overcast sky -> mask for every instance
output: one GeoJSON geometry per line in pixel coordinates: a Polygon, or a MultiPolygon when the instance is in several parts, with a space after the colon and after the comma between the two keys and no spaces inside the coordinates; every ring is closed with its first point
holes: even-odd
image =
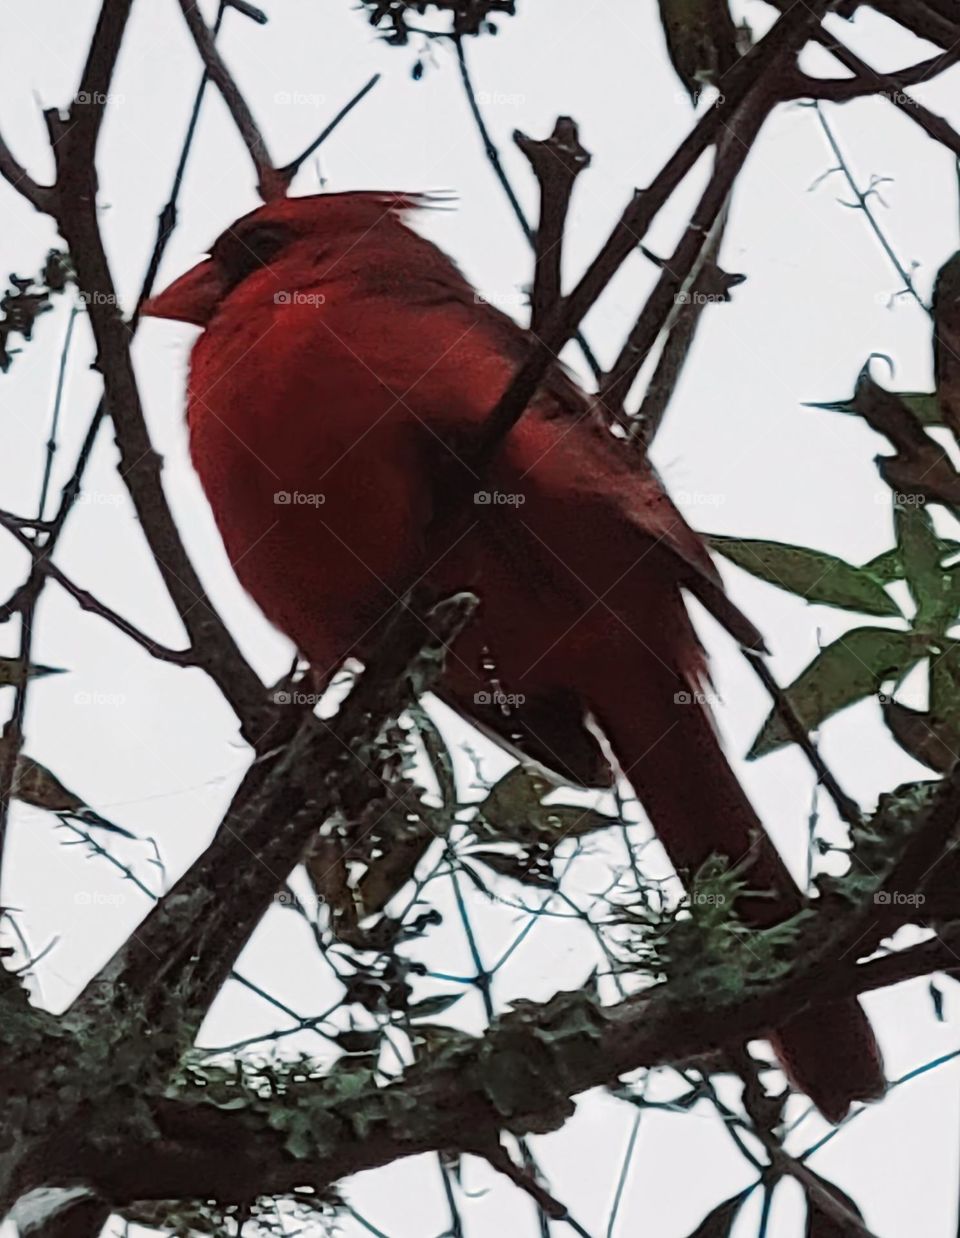
{"type": "MultiPolygon", "coordinates": [[[[889,498],[872,461],[887,446],[855,420],[802,407],[848,395],[869,352],[891,356],[901,390],[932,386],[928,316],[909,298],[892,299],[901,284],[837,175],[810,188],[833,164],[814,111],[794,105],[773,116],[737,185],[722,265],[747,276],[730,305],[710,309],[654,453],[671,493],[697,529],[811,544],[860,563],[892,545],[889,498]]],[[[387,48],[349,0],[265,0],[266,28],[230,13],[221,44],[279,162],[295,156],[375,70],[383,80],[298,177],[293,192],[371,188],[454,191],[457,210],[425,214],[417,225],[455,256],[485,296],[522,317],[521,289],[530,276],[530,254],[473,130],[450,48],[387,48]],[[418,82],[410,70],[421,53],[427,68],[418,82]]],[[[158,663],[51,587],[41,602],[34,657],[70,670],[31,691],[26,748],[103,813],[158,844],[169,884],[203,850],[248,759],[229,712],[200,674],[158,663]]],[[[594,163],[578,183],[565,261],[572,280],[594,254],[634,188],[649,181],[692,125],[691,106],[665,59],[654,0],[522,0],[520,18],[499,20],[500,33],[467,46],[483,108],[508,172],[531,218],[537,205],[526,163],[509,142],[514,127],[545,137],[558,113],[575,116],[594,163]]],[[[99,153],[102,217],[116,284],[131,308],[168,190],[200,70],[174,0],[143,0],[136,8],[119,62],[99,153]]],[[[960,1068],[954,1063],[912,1081],[843,1130],[811,1163],[859,1200],[871,1228],[886,1238],[943,1238],[956,1232],[960,1068]]],[[[147,913],[148,900],[38,811],[15,811],[2,893],[36,951],[57,940],[36,970],[35,999],[59,1011],[147,913]]],[[[958,205],[953,160],[884,101],[863,101],[827,112],[861,186],[874,174],[891,178],[874,204],[893,245],[928,300],[936,268],[957,247],[958,205]]],[[[142,392],[175,514],[210,592],[260,673],[279,678],[292,652],[236,585],[186,455],[182,395],[192,327],[148,321],[134,346],[142,392]]],[[[646,1114],[632,1152],[615,1234],[684,1238],[710,1206],[754,1179],[708,1108],[686,1115],[646,1114]]],[[[35,0],[0,12],[0,121],[6,139],[39,180],[53,171],[40,108],[70,102],[98,9],[95,0],[35,0]]],[[[182,640],[117,477],[110,432],[104,434],[56,560],[75,580],[164,642],[182,640]]],[[[34,511],[68,302],[62,301],[0,383],[0,506],[18,512],[34,511]]],[[[209,97],[186,178],[179,225],[160,274],[165,282],[194,262],[221,228],[257,204],[249,162],[218,97],[209,97]]],[[[556,1192],[592,1235],[604,1235],[634,1113],[628,1106],[591,1094],[564,1131],[533,1142],[556,1192]]],[[[346,1198],[390,1238],[432,1238],[450,1224],[435,1158],[418,1158],[345,1184],[346,1198]]],[[[321,1011],[338,991],[293,914],[275,909],[242,957],[241,971],[304,1015],[321,1011]]],[[[926,774],[884,735],[876,703],[864,703],[827,724],[821,750],[848,790],[869,807],[881,791],[926,774]]],[[[936,1022],[925,980],[867,996],[893,1079],[956,1047],[960,1001],[946,980],[946,1023],[936,1022]]],[[[725,567],[731,591],[769,638],[776,673],[787,682],[825,641],[854,625],[846,614],[805,605],[725,567]]],[[[740,768],[752,797],[795,872],[802,874],[813,782],[804,761],[790,750],[740,768]]],[[[497,977],[497,1002],[579,985],[594,960],[589,943],[571,926],[538,924],[497,977]]],[[[720,723],[733,755],[746,751],[768,707],[763,692],[728,641],[705,618],[700,626],[714,656],[720,723]]],[[[480,1162],[467,1162],[463,1208],[469,1238],[537,1232],[528,1203],[480,1162]]],[[[628,261],[585,327],[600,359],[611,361],[656,272],[640,255],[628,261]]],[[[50,223],[0,185],[0,267],[24,276],[38,271],[55,236],[50,223]]],[[[99,391],[85,328],[71,353],[55,482],[67,479],[99,391]]],[[[284,1024],[276,1009],[232,983],[209,1015],[202,1042],[216,1046],[284,1024]]],[[[881,70],[932,54],[930,49],[865,10],[854,24],[836,23],[851,47],[881,70]]],[[[476,902],[485,958],[495,959],[525,925],[523,915],[476,902]]],[[[423,955],[438,972],[470,975],[466,943],[452,915],[423,955]]],[[[703,181],[701,168],[652,230],[650,247],[667,254],[703,181]]],[[[916,94],[960,128],[960,68],[916,94]]],[[[600,887],[613,844],[571,874],[571,893],[584,898],[600,887]]],[[[779,1192],[771,1234],[800,1233],[797,1191],[779,1192]]],[[[161,880],[143,843],[115,849],[158,892],[161,880]]],[[[7,591],[23,576],[24,557],[0,540],[0,568],[7,591]]],[[[473,993],[456,1005],[456,1022],[479,1031],[482,1013],[473,993]]],[[[802,1151],[827,1127],[809,1116],[788,1145],[802,1151]]],[[[773,10],[753,0],[737,7],[761,31],[773,10]]],[[[304,1035],[289,1043],[324,1057],[324,1042],[304,1035]]],[[[675,1076],[653,1081],[654,1094],[678,1094],[675,1076]]],[[[821,803],[824,834],[839,839],[828,804],[821,803]]],[[[504,761],[487,752],[483,772],[494,777],[504,761]]],[[[810,54],[808,68],[830,72],[824,55],[810,54]]],[[[756,1233],[755,1208],[736,1233],[756,1233]]],[[[369,1232],[347,1220],[344,1234],[369,1232]]]]}

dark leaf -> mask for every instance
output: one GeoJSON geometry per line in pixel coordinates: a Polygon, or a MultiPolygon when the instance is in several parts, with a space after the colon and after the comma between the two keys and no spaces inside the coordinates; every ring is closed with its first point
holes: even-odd
{"type": "Polygon", "coordinates": [[[748,1191],[744,1191],[724,1201],[711,1211],[691,1234],[688,1238],[729,1238],[733,1231],[733,1227],[741,1207],[747,1196],[748,1191]]]}
{"type": "Polygon", "coordinates": [[[943,991],[938,987],[934,981],[929,982],[929,992],[932,1002],[936,1019],[940,1022],[945,1022],[944,1000],[945,1000],[943,991]]]}
{"type": "Polygon", "coordinates": [[[739,56],[736,30],[726,0],[659,0],[660,15],[669,56],[675,70],[694,101],[705,84],[717,84],[722,77],[736,62],[739,56]]]}
{"type": "Polygon", "coordinates": [[[492,851],[473,851],[470,857],[475,861],[479,861],[497,873],[523,883],[543,888],[556,889],[557,881],[547,859],[537,852],[532,859],[527,854],[516,854],[492,851]]]}
{"type": "Polygon", "coordinates": [[[960,752],[960,732],[955,727],[939,723],[931,713],[914,710],[893,700],[885,700],[882,706],[885,723],[893,736],[901,747],[916,760],[941,774],[947,773],[955,763],[960,752]]]}
{"type": "Polygon", "coordinates": [[[464,996],[466,989],[461,989],[455,992],[439,994],[426,998],[411,1005],[408,1009],[409,1016],[414,1019],[435,1016],[447,1010],[464,996]]]}
{"type": "Polygon", "coordinates": [[[863,1220],[863,1215],[855,1201],[835,1184],[821,1177],[808,1168],[807,1171],[836,1203],[836,1207],[832,1208],[823,1200],[805,1187],[807,1203],[807,1214],[805,1238],[842,1238],[863,1234],[863,1227],[855,1223],[863,1220]]]}

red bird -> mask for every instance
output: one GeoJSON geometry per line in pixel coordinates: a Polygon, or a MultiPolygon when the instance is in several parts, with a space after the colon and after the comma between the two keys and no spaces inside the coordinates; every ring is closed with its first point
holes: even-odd
{"type": "MultiPolygon", "coordinates": [[[[585,393],[557,366],[481,477],[471,467],[469,449],[529,348],[527,332],[476,294],[450,259],[405,224],[405,213],[425,200],[392,193],[349,193],[280,200],[250,213],[221,234],[207,258],[147,305],[145,312],[204,327],[192,353],[188,414],[191,453],[236,573],[263,611],[323,676],[349,656],[368,655],[396,598],[424,577],[442,594],[470,587],[480,598],[478,614],[450,651],[440,694],[467,718],[578,784],[608,786],[613,775],[587,718],[600,727],[678,871],[691,873],[715,853],[741,864],[752,888],[772,894],[742,899],[741,913],[757,927],[779,922],[798,911],[802,898],[724,756],[700,695],[706,661],[684,605],[682,590],[695,594],[744,644],[757,645],[760,637],[728,600],[705,546],[671,503],[650,464],[640,461],[591,417],[585,393]],[[467,523],[446,520],[464,489],[473,497],[467,523]]],[[[885,1082],[878,1048],[860,1004],[851,1000],[810,1009],[773,1034],[774,1045],[792,1080],[835,1122],[854,1100],[879,1097],[885,1082]]]]}

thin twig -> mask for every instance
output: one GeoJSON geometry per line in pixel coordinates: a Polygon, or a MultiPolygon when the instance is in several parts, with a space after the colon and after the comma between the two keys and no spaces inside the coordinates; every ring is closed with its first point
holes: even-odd
{"type": "MultiPolygon", "coordinates": [[[[714,227],[725,208],[737,178],[767,117],[783,96],[775,83],[771,83],[769,89],[753,92],[732,119],[726,133],[718,142],[713,174],[672,257],[663,263],[660,276],[615,362],[600,384],[599,395],[609,414],[615,418],[623,406],[632,386],[658,338],[691,291],[705,259],[714,227]]],[[[647,446],[651,437],[648,428],[637,426],[635,432],[647,446]]]]}
{"type": "Polygon", "coordinates": [[[695,274],[686,297],[678,297],[679,311],[668,323],[663,347],[635,418],[636,430],[648,445],[658,432],[684,369],[706,307],[713,296],[724,298],[735,277],[724,277],[717,262],[725,231],[729,207],[729,197],[707,236],[701,255],[701,269],[695,274]]]}
{"type": "Polygon", "coordinates": [[[533,1176],[522,1168],[516,1165],[502,1146],[498,1144],[484,1150],[482,1155],[494,1169],[506,1176],[518,1187],[534,1200],[541,1214],[553,1221],[565,1223],[581,1238],[590,1238],[589,1232],[574,1219],[565,1205],[539,1184],[533,1176]]]}
{"type": "Polygon", "coordinates": [[[937,115],[906,92],[894,80],[889,83],[887,75],[879,73],[849,49],[835,36],[823,30],[812,36],[835,56],[838,61],[860,79],[871,79],[883,83],[879,92],[889,102],[926,132],[931,138],[960,156],[960,134],[942,117],[937,115]]]}
{"type": "Polygon", "coordinates": [[[870,206],[869,199],[872,190],[861,191],[855,179],[835,134],[820,103],[816,102],[814,106],[819,123],[838,165],[856,199],[856,208],[863,212],[878,242],[904,284],[905,288],[917,303],[928,315],[932,314],[931,308],[921,298],[910,275],[896,254],[891,244],[881,228],[870,206]]]}
{"type": "Polygon", "coordinates": [[[211,29],[207,27],[199,8],[193,0],[179,0],[181,11],[209,78],[219,90],[255,167],[260,195],[265,202],[285,195],[286,184],[273,163],[264,138],[243,95],[217,49],[211,29]]]}
{"type": "Polygon", "coordinates": [[[960,57],[960,48],[955,48],[891,73],[876,73],[870,70],[869,75],[830,79],[811,77],[798,69],[791,77],[791,92],[794,97],[829,102],[842,103],[870,96],[889,95],[904,91],[911,86],[923,85],[954,65],[960,57]]]}
{"type": "Polygon", "coordinates": [[[788,696],[775,679],[762,653],[745,650],[744,655],[770,695],[777,714],[789,732],[791,740],[800,747],[817,776],[818,780],[830,796],[842,820],[852,829],[862,824],[863,815],[859,806],[843,789],[824,761],[788,696]]]}
{"type": "Polygon", "coordinates": [[[377,84],[382,76],[379,72],[374,74],[338,112],[301,154],[276,172],[288,186],[304,162],[314,154],[317,150],[339,126],[342,122],[377,84]]]}

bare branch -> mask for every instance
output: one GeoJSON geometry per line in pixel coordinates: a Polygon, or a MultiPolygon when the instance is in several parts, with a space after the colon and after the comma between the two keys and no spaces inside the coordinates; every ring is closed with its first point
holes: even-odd
{"type": "Polygon", "coordinates": [[[379,82],[381,75],[378,71],[365,84],[337,113],[318,135],[299,156],[277,171],[278,175],[287,187],[305,161],[313,155],[341,123],[379,82]]]}
{"type": "Polygon", "coordinates": [[[212,31],[207,27],[199,8],[193,0],[179,0],[182,13],[208,75],[220,92],[252,160],[257,175],[258,191],[265,202],[284,196],[288,183],[272,162],[265,140],[239,88],[217,49],[212,31]]]}
{"type": "MultiPolygon", "coordinates": [[[[248,1110],[237,1114],[200,1101],[156,1099],[151,1103],[163,1138],[154,1143],[95,1129],[95,1114],[80,1145],[69,1131],[36,1146],[18,1172],[22,1190],[30,1188],[35,1174],[56,1174],[61,1165],[93,1184],[116,1206],[139,1200],[215,1197],[223,1203],[240,1202],[252,1194],[285,1194],[299,1187],[320,1191],[341,1178],[419,1153],[455,1148],[489,1159],[501,1131],[545,1133],[559,1128],[573,1113],[572,1097],[593,1087],[612,1085],[627,1071],[696,1059],[726,1043],[740,1043],[797,1014],[812,1002],[839,1000],[874,987],[883,960],[859,965],[835,955],[827,967],[819,956],[783,981],[705,1002],[703,992],[725,993],[725,983],[712,986],[704,969],[684,987],[667,982],[606,1008],[587,993],[562,993],[545,1003],[520,1002],[478,1039],[453,1031],[399,1081],[383,1088],[373,1071],[365,1083],[346,1069],[300,1085],[294,1102],[300,1115],[309,1112],[315,1147],[299,1162],[285,1148],[285,1130],[248,1110]]],[[[914,965],[901,967],[895,979],[924,974],[942,958],[930,950],[925,957],[910,951],[914,965]]],[[[548,1209],[557,1202],[543,1195],[539,1202],[548,1209]]]]}
{"type": "Polygon", "coordinates": [[[23,166],[16,160],[4,139],[0,135],[0,175],[39,211],[49,214],[54,212],[57,194],[55,187],[40,185],[30,177],[23,166]]]}
{"type": "MultiPolygon", "coordinates": [[[[885,87],[879,92],[901,112],[917,124],[934,140],[945,146],[960,158],[960,134],[942,117],[933,112],[894,83],[892,88],[885,87]]],[[[816,37],[819,42],[859,79],[864,80],[872,78],[883,82],[887,80],[887,75],[879,74],[850,50],[839,39],[825,31],[821,30],[816,37]]],[[[950,54],[955,57],[958,49],[954,48],[950,54]]]]}
{"type": "Polygon", "coordinates": [[[610,280],[641,240],[664,204],[708,147],[712,145],[750,92],[776,94],[785,62],[789,62],[818,28],[824,14],[833,7],[833,0],[813,0],[808,4],[793,7],[725,76],[725,93],[676,150],[647,189],[637,193],[625,209],[614,230],[577,285],[549,319],[528,356],[488,419],[479,458],[493,452],[521,416],[543,377],[610,280]]]}
{"type": "Polygon", "coordinates": [[[581,145],[576,123],[570,117],[559,117],[550,138],[542,141],[535,140],[519,131],[514,132],[514,141],[530,163],[540,187],[540,215],[535,241],[535,279],[532,297],[531,328],[536,334],[559,303],[562,295],[561,276],[563,242],[567,215],[576,178],[590,164],[591,154],[581,145]]]}
{"type": "Polygon", "coordinates": [[[765,87],[759,83],[738,112],[729,120],[729,129],[718,145],[713,174],[674,254],[663,265],[659,279],[611,369],[601,382],[599,395],[610,416],[617,417],[635,380],[662,331],[678,306],[678,297],[690,291],[704,259],[713,227],[727,204],[735,182],[767,116],[781,99],[780,84],[772,79],[765,87]]]}

